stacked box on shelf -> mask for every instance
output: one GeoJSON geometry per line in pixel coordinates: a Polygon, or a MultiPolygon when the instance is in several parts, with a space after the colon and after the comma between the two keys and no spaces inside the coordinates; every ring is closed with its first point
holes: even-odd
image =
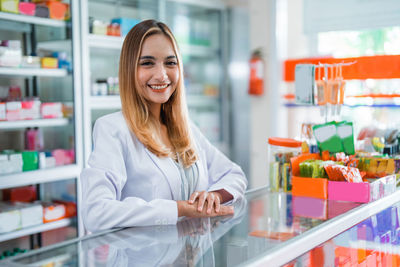
{"type": "Polygon", "coordinates": [[[300,169],[299,164],[305,160],[310,159],[317,159],[319,155],[313,154],[306,154],[291,159],[293,172],[292,185],[292,193],[294,196],[309,197],[342,201],[348,201],[364,203],[370,202],[395,192],[396,188],[396,175],[389,175],[381,178],[373,179],[369,179],[365,182],[355,183],[344,181],[331,181],[326,178],[299,177],[300,169]]]}

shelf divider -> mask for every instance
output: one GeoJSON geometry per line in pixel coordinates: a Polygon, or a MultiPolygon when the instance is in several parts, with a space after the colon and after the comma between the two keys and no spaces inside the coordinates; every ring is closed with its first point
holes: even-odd
{"type": "Polygon", "coordinates": [[[8,233],[0,234],[0,242],[4,242],[5,241],[10,240],[21,237],[38,233],[51,230],[60,228],[68,226],[72,224],[72,219],[68,218],[52,222],[26,228],[14,231],[8,233]]]}
{"type": "Polygon", "coordinates": [[[0,124],[0,129],[18,129],[30,127],[51,127],[64,126],[68,125],[69,121],[67,118],[60,118],[56,119],[41,119],[29,120],[9,121],[1,121],[0,124]]]}
{"type": "Polygon", "coordinates": [[[33,76],[54,77],[64,77],[68,75],[68,74],[67,70],[63,69],[53,69],[33,68],[18,68],[4,67],[0,67],[0,76],[26,76],[30,77],[33,76]]]}
{"type": "Polygon", "coordinates": [[[2,175],[0,175],[0,189],[10,188],[42,183],[51,182],[69,179],[76,179],[80,175],[81,169],[78,165],[74,164],[69,165],[61,166],[47,169],[42,169],[17,173],[2,175]]]}
{"type": "Polygon", "coordinates": [[[0,19],[3,20],[33,24],[46,26],[57,27],[64,27],[67,25],[65,21],[46,18],[42,18],[34,16],[23,15],[4,12],[0,12],[0,19]]]}

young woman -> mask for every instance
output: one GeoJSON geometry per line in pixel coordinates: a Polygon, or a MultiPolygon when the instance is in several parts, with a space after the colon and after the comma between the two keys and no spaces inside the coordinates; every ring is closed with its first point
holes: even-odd
{"type": "Polygon", "coordinates": [[[81,174],[83,196],[83,220],[87,230],[94,231],[118,227],[122,227],[167,224],[175,224],[179,217],[209,217],[233,214],[233,206],[221,205],[242,198],[247,185],[247,181],[240,167],[232,162],[213,146],[206,139],[194,125],[189,123],[183,81],[182,63],[175,40],[170,30],[165,24],[152,20],[146,20],[136,25],[126,36],[121,52],[119,70],[120,93],[122,105],[122,112],[113,113],[100,118],[95,123],[93,134],[94,149],[90,156],[87,168],[81,174]]]}

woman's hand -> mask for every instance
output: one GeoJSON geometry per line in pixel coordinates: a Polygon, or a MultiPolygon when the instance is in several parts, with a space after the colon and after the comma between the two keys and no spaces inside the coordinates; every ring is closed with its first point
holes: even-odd
{"type": "Polygon", "coordinates": [[[220,193],[215,191],[211,192],[204,191],[198,192],[200,191],[195,191],[190,197],[188,202],[193,205],[197,200],[197,210],[202,213],[204,206],[207,206],[206,211],[207,214],[211,214],[212,211],[215,204],[215,212],[219,212],[221,207],[222,197],[220,193]]]}
{"type": "Polygon", "coordinates": [[[207,213],[206,209],[202,209],[202,211],[198,211],[198,208],[194,205],[189,203],[189,201],[177,201],[178,211],[178,217],[182,217],[183,216],[196,218],[207,217],[225,216],[234,214],[234,210],[233,206],[220,206],[218,213],[215,209],[211,209],[211,213],[207,213]]]}

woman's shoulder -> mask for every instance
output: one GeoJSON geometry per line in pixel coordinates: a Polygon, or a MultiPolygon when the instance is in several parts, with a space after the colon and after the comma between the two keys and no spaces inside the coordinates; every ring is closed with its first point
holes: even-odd
{"type": "Polygon", "coordinates": [[[95,128],[98,127],[106,127],[111,131],[127,131],[129,132],[126,122],[123,115],[121,111],[117,112],[116,112],[105,115],[97,119],[95,123],[95,128]]]}

